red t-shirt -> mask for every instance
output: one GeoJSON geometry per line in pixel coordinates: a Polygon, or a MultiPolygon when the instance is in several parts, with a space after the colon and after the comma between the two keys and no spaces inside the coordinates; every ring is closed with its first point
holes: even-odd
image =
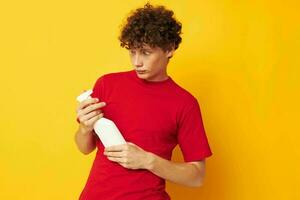
{"type": "MultiPolygon", "coordinates": [[[[172,151],[178,143],[183,155],[185,162],[198,161],[203,159],[212,155],[205,132],[202,120],[200,108],[197,99],[174,82],[171,77],[164,81],[154,82],[147,81],[139,78],[134,70],[119,72],[106,74],[98,78],[94,85],[92,97],[96,97],[107,104],[102,109],[105,118],[112,120],[117,126],[127,142],[131,142],[137,145],[146,151],[151,152],[165,159],[171,160],[172,151]]],[[[108,160],[103,153],[104,147],[97,135],[96,137],[97,152],[86,184],[80,196],[80,200],[167,200],[171,198],[165,190],[165,180],[147,170],[143,169],[134,170],[125,168],[118,163],[108,160]]]]}

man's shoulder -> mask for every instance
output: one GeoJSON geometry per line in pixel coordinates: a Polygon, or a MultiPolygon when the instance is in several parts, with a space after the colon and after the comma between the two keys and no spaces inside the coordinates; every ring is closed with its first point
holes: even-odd
{"type": "Polygon", "coordinates": [[[192,93],[188,91],[189,90],[184,88],[180,86],[179,85],[180,94],[182,94],[177,96],[181,96],[177,99],[177,103],[179,111],[179,112],[183,114],[183,113],[187,114],[188,113],[192,110],[200,108],[199,107],[199,103],[197,98],[192,93]]]}
{"type": "Polygon", "coordinates": [[[132,70],[130,70],[126,71],[112,72],[102,74],[98,79],[102,79],[104,82],[104,80],[107,81],[114,81],[119,80],[120,77],[128,75],[131,71],[132,70]]]}
{"type": "Polygon", "coordinates": [[[131,72],[129,71],[120,71],[116,72],[111,72],[103,74],[102,76],[106,78],[104,79],[112,78],[110,79],[121,77],[119,76],[123,76],[131,72]]]}
{"type": "Polygon", "coordinates": [[[192,102],[196,100],[197,100],[195,96],[187,89],[175,82],[174,81],[175,86],[175,90],[173,91],[177,94],[176,95],[180,96],[181,100],[182,100],[187,103],[192,102]]]}

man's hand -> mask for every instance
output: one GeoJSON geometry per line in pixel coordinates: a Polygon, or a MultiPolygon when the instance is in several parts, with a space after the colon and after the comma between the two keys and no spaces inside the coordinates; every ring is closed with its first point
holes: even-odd
{"type": "Polygon", "coordinates": [[[93,131],[93,127],[97,120],[103,117],[105,115],[104,114],[101,109],[103,107],[107,104],[104,102],[96,103],[100,100],[96,98],[90,98],[92,99],[87,99],[81,102],[78,106],[76,110],[77,114],[77,118],[80,124],[80,130],[85,133],[89,133],[93,131]]]}
{"type": "Polygon", "coordinates": [[[136,145],[130,142],[125,143],[127,144],[122,145],[118,145],[112,146],[105,148],[104,153],[107,157],[110,160],[118,163],[124,167],[130,169],[147,169],[148,164],[151,162],[151,157],[148,152],[144,151],[143,149],[136,145]]]}

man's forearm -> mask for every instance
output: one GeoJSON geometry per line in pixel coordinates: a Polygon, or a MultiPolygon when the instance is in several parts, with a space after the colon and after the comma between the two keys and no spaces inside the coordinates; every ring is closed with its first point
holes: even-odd
{"type": "Polygon", "coordinates": [[[202,185],[203,183],[204,173],[204,169],[200,169],[194,165],[190,163],[180,163],[172,161],[167,160],[156,155],[152,153],[148,152],[148,160],[147,169],[158,176],[172,182],[183,185],[193,187],[198,187],[202,185]]]}
{"type": "Polygon", "coordinates": [[[77,146],[80,151],[84,154],[88,154],[94,150],[96,146],[95,137],[94,138],[93,132],[85,132],[79,127],[76,133],[75,134],[75,139],[74,137],[77,146]]]}

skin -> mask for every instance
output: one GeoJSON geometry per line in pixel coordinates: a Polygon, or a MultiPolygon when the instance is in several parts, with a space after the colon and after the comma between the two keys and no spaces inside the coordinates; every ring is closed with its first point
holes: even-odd
{"type": "Polygon", "coordinates": [[[160,48],[159,47],[155,47],[151,48],[149,45],[145,45],[141,48],[137,49],[135,48],[129,49],[129,54],[131,62],[134,67],[134,69],[139,70],[146,70],[147,72],[143,74],[141,74],[137,73],[138,77],[145,80],[150,81],[162,81],[168,79],[167,70],[167,65],[169,61],[169,58],[173,56],[174,50],[174,48],[168,51],[164,51],[160,48]]]}
{"type": "MultiPolygon", "coordinates": [[[[197,187],[202,186],[205,173],[205,159],[200,161],[178,163],[160,157],[150,152],[147,152],[137,145],[129,142],[125,143],[127,144],[113,146],[105,148],[104,154],[110,161],[118,163],[125,168],[134,170],[135,169],[143,169],[148,170],[160,177],[175,183],[193,187],[197,187]]],[[[174,52],[174,47],[169,51],[164,51],[159,48],[152,48],[147,45],[140,49],[130,49],[129,53],[132,64],[136,69],[143,70],[147,70],[147,73],[143,74],[137,74],[139,78],[149,81],[162,81],[167,79],[168,77],[166,68],[170,57],[172,57],[174,52]]],[[[96,147],[95,138],[95,134],[93,130],[93,124],[104,115],[100,109],[105,106],[104,102],[100,102],[95,98],[91,98],[80,103],[76,110],[80,124],[75,136],[75,141],[80,151],[86,155],[92,152],[96,147]]]]}

